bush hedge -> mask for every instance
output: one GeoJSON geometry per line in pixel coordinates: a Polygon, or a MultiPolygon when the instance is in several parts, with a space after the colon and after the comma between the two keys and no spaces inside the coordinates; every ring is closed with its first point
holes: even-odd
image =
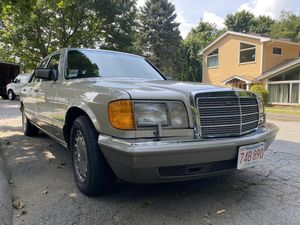
{"type": "Polygon", "coordinates": [[[268,102],[268,96],[269,98],[268,94],[269,96],[268,90],[266,90],[262,84],[254,84],[256,85],[252,85],[250,89],[250,91],[251,91],[258,94],[262,96],[263,99],[265,104],[269,103],[268,102]]]}

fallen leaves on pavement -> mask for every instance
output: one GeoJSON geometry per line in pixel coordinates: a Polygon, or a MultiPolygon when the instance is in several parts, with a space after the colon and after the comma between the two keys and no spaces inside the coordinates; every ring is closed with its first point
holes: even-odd
{"type": "Polygon", "coordinates": [[[15,201],[17,202],[13,202],[13,207],[18,210],[19,210],[25,207],[25,203],[21,201],[15,201]]]}
{"type": "Polygon", "coordinates": [[[220,214],[226,212],[226,210],[225,209],[221,209],[217,211],[217,214],[220,214]]]}

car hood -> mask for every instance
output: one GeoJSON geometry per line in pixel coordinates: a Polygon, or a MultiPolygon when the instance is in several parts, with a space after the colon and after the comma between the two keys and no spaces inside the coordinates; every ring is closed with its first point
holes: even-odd
{"type": "Polygon", "coordinates": [[[80,80],[81,86],[84,82],[89,88],[103,87],[111,89],[113,88],[125,91],[134,99],[155,99],[172,98],[176,99],[180,95],[185,96],[189,96],[193,92],[209,92],[228,91],[232,88],[220,87],[213,85],[194,82],[188,82],[165,80],[150,80],[140,79],[118,78],[89,78],[81,81],[80,80]]]}

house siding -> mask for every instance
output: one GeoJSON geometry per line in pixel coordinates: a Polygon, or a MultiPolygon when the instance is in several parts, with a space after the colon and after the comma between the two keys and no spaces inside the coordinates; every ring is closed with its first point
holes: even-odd
{"type": "Polygon", "coordinates": [[[204,64],[203,71],[203,82],[208,83],[212,83],[218,85],[223,85],[221,82],[234,75],[244,75],[250,77],[255,78],[261,74],[261,51],[262,45],[260,40],[252,38],[238,36],[230,34],[225,37],[216,43],[208,49],[203,53],[204,64]],[[256,60],[254,63],[240,64],[239,61],[239,46],[240,42],[244,42],[256,45],[256,60]],[[219,63],[218,67],[212,68],[207,68],[207,54],[219,47],[219,63]]]}
{"type": "Polygon", "coordinates": [[[263,49],[264,53],[263,54],[263,63],[262,72],[265,72],[269,70],[273,67],[289,59],[294,59],[299,57],[300,47],[300,46],[295,45],[291,44],[280,43],[275,41],[270,43],[265,43],[263,49]],[[278,47],[282,49],[282,55],[274,55],[273,52],[273,47],[278,47]]]}

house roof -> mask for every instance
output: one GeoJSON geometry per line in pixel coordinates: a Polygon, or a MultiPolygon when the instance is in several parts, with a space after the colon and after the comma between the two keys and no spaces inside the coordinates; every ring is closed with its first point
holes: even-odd
{"type": "Polygon", "coordinates": [[[300,58],[296,58],[298,59],[292,59],[286,60],[278,65],[263,73],[263,74],[255,79],[259,81],[270,77],[289,70],[294,68],[298,66],[300,66],[300,58]]]}
{"type": "Polygon", "coordinates": [[[15,63],[8,62],[2,61],[0,59],[0,65],[8,65],[17,66],[21,66],[19,64],[15,63]]]}
{"type": "Polygon", "coordinates": [[[260,40],[261,43],[268,42],[272,41],[277,42],[283,43],[296,45],[300,45],[300,43],[299,43],[284,39],[276,39],[265,36],[263,36],[255,34],[249,34],[237,32],[232,31],[228,31],[216,39],[204,48],[200,53],[201,54],[202,54],[216,43],[225,37],[229,35],[234,35],[238,36],[251,38],[255,39],[260,40]]]}
{"type": "Polygon", "coordinates": [[[230,77],[223,81],[221,82],[224,84],[228,83],[229,82],[234,79],[238,79],[243,81],[248,84],[250,83],[254,83],[253,82],[255,79],[251,77],[243,75],[234,75],[230,77]]]}

